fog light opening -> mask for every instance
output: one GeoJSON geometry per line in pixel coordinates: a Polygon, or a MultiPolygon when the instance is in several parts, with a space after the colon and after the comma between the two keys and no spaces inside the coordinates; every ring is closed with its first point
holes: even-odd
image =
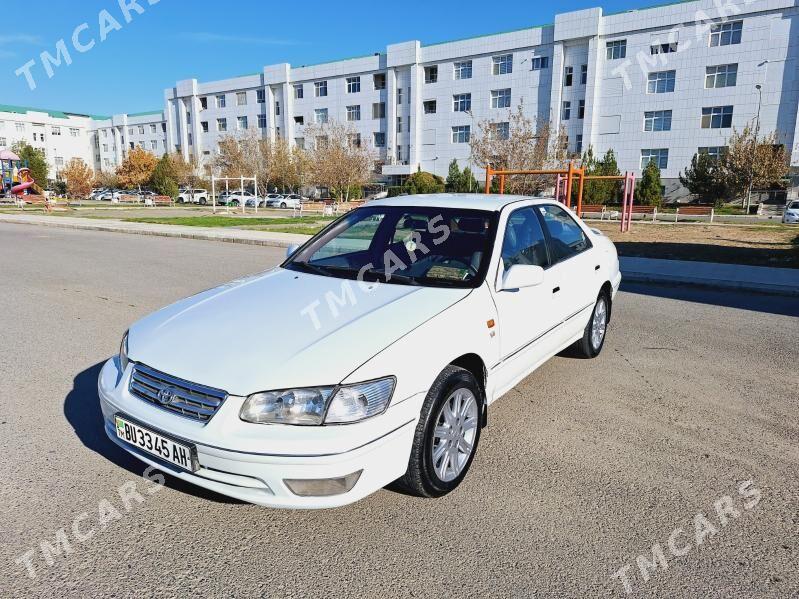
{"type": "Polygon", "coordinates": [[[355,472],[342,477],[321,479],[284,479],[284,483],[289,489],[293,493],[298,496],[331,496],[338,495],[349,492],[356,484],[362,474],[362,470],[355,472]]]}

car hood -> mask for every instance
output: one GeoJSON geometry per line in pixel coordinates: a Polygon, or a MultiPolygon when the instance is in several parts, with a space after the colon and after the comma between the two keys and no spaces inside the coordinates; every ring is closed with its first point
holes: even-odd
{"type": "Polygon", "coordinates": [[[187,380],[222,389],[234,395],[246,395],[260,391],[300,386],[337,384],[358,367],[400,337],[468,295],[471,290],[360,282],[276,268],[261,274],[234,281],[187,298],[147,316],[133,325],[129,333],[129,358],[161,371],[187,380]]]}

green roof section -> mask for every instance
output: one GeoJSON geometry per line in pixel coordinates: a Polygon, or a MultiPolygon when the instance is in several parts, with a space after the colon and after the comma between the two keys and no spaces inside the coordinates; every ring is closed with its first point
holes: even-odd
{"type": "Polygon", "coordinates": [[[0,104],[0,112],[23,114],[31,112],[38,112],[47,114],[54,118],[67,118],[70,116],[89,118],[96,120],[100,120],[110,118],[110,117],[94,115],[78,112],[63,111],[13,105],[4,104],[0,104]]]}

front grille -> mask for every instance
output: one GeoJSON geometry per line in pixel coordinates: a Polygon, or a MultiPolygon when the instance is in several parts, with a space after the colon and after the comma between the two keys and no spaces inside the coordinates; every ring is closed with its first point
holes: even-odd
{"type": "Polygon", "coordinates": [[[141,364],[135,364],[130,380],[129,389],[132,394],[158,407],[198,421],[208,421],[216,412],[227,397],[227,393],[221,390],[194,383],[163,373],[141,364]]]}

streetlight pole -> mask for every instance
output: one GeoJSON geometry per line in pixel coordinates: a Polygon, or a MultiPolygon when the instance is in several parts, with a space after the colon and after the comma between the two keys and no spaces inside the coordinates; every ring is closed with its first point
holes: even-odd
{"type": "Polygon", "coordinates": [[[758,104],[754,137],[754,148],[753,146],[750,167],[750,177],[746,201],[745,212],[748,215],[750,207],[754,178],[754,168],[758,144],[760,123],[760,115],[762,100],[762,86],[758,84],[754,86],[758,92],[758,104]]]}

